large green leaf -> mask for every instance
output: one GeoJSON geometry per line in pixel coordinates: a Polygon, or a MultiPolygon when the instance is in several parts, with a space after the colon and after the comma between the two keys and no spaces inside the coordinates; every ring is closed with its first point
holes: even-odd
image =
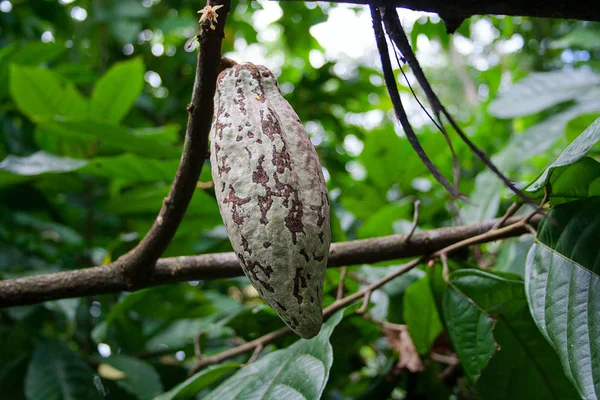
{"type": "MultiPolygon", "coordinates": [[[[581,199],[596,195],[600,195],[600,162],[589,157],[585,157],[571,164],[554,168],[545,184],[551,188],[550,199],[554,205],[567,201],[581,199]]],[[[531,195],[534,198],[542,198],[545,191],[541,188],[531,195]]]]}
{"type": "Polygon", "coordinates": [[[84,360],[64,343],[52,340],[44,340],[39,343],[34,352],[27,372],[25,384],[25,393],[28,400],[79,400],[98,399],[102,398],[94,386],[92,371],[84,360]]]}
{"type": "Polygon", "coordinates": [[[13,42],[6,46],[0,49],[0,98],[9,95],[9,66],[12,64],[38,66],[43,63],[53,60],[63,54],[67,49],[65,45],[61,43],[54,43],[32,42],[19,46],[17,42],[13,42]]]}
{"type": "Polygon", "coordinates": [[[10,92],[13,100],[21,112],[36,122],[52,120],[57,116],[77,118],[86,118],[88,114],[88,102],[77,90],[74,85],[52,71],[35,67],[30,67],[18,65],[12,65],[10,69],[10,92]]]}
{"type": "Polygon", "coordinates": [[[26,157],[20,157],[12,155],[7,156],[0,164],[0,187],[6,185],[23,181],[33,177],[49,173],[61,173],[74,171],[87,164],[87,161],[55,156],[46,152],[40,151],[26,157]]]}
{"type": "Polygon", "coordinates": [[[55,59],[68,50],[64,44],[60,43],[29,42],[18,49],[10,57],[10,62],[14,64],[36,66],[55,59]]]}
{"type": "Polygon", "coordinates": [[[334,329],[342,319],[343,309],[333,315],[323,326],[318,336],[310,340],[300,339],[292,345],[284,349],[269,353],[258,361],[244,368],[228,379],[205,397],[206,400],[213,399],[218,400],[237,399],[319,399],[325,387],[333,360],[332,349],[329,339],[334,329]]]}
{"type": "Polygon", "coordinates": [[[528,311],[523,283],[516,274],[494,274],[479,270],[469,270],[463,269],[450,274],[450,282],[444,294],[443,311],[450,337],[465,371],[470,378],[476,381],[481,397],[487,399],[504,399],[508,398],[523,399],[539,399],[574,398],[575,394],[572,386],[563,373],[557,356],[542,338],[528,311]]]}
{"type": "Polygon", "coordinates": [[[568,146],[558,158],[548,167],[545,170],[537,180],[526,189],[529,191],[534,192],[543,188],[547,181],[553,170],[559,167],[570,165],[583,158],[589,151],[600,139],[600,118],[598,118],[568,146]]]}
{"type": "Polygon", "coordinates": [[[428,353],[437,336],[442,332],[443,327],[438,314],[434,298],[430,288],[429,278],[426,276],[408,287],[403,298],[403,313],[410,335],[417,350],[421,354],[428,353]]]}
{"type": "Polygon", "coordinates": [[[151,399],[160,394],[163,390],[162,384],[159,376],[154,367],[147,363],[141,360],[123,355],[114,355],[103,361],[125,374],[123,378],[116,381],[117,384],[122,387],[128,392],[134,395],[140,400],[151,399]]]}
{"type": "Polygon", "coordinates": [[[227,363],[219,365],[207,367],[176,386],[172,389],[155,398],[155,400],[180,400],[191,399],[202,390],[208,387],[222,378],[240,367],[240,363],[227,363]]]}
{"type": "Polygon", "coordinates": [[[128,182],[169,182],[173,180],[179,163],[177,160],[160,161],[131,154],[123,154],[112,157],[96,157],[90,160],[88,164],[81,168],[79,172],[96,176],[100,176],[112,179],[119,179],[128,182]]]}
{"type": "Polygon", "coordinates": [[[115,126],[111,124],[88,120],[86,121],[58,121],[46,123],[39,126],[36,135],[55,135],[59,137],[81,140],[114,150],[121,151],[125,151],[137,154],[159,158],[174,158],[180,156],[180,150],[176,147],[167,145],[163,142],[155,140],[150,136],[139,135],[134,133],[125,127],[115,126]]]}
{"type": "Polygon", "coordinates": [[[121,180],[125,182],[170,182],[174,177],[178,164],[177,160],[161,161],[130,154],[124,154],[112,157],[96,157],[88,161],[64,157],[60,157],[41,151],[26,157],[21,157],[9,155],[0,163],[0,187],[34,178],[50,173],[63,173],[76,171],[85,174],[121,180]]]}
{"type": "Polygon", "coordinates": [[[477,380],[493,355],[498,348],[493,336],[492,331],[495,321],[473,302],[468,296],[461,292],[457,287],[450,285],[445,289],[443,300],[443,313],[449,336],[456,350],[462,366],[468,377],[474,381],[477,380]]]}
{"type": "Polygon", "coordinates": [[[600,75],[588,70],[581,69],[577,70],[566,70],[532,73],[498,96],[495,100],[491,102],[487,112],[499,118],[513,118],[536,113],[557,104],[570,100],[576,99],[592,86],[600,85],[600,75]]]}
{"type": "Polygon", "coordinates": [[[600,305],[600,255],[598,241],[600,234],[600,197],[596,196],[583,200],[579,200],[554,207],[549,214],[550,222],[542,221],[537,238],[528,255],[526,270],[526,291],[531,312],[539,329],[557,352],[567,375],[572,381],[582,397],[586,399],[596,399],[600,394],[600,305]]]}
{"type": "Polygon", "coordinates": [[[136,58],[131,60],[114,64],[95,86],[91,96],[90,111],[93,118],[108,122],[119,123],[130,110],[138,96],[141,94],[144,86],[144,66],[141,58],[136,58]]]}

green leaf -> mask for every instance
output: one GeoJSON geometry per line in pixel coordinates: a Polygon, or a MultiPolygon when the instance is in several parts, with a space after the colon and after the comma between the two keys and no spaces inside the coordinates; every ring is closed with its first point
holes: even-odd
{"type": "Polygon", "coordinates": [[[378,210],[373,213],[358,230],[358,239],[390,235],[395,233],[393,225],[394,222],[402,219],[407,220],[412,217],[412,202],[408,201],[404,201],[403,204],[389,204],[378,210]]]}
{"type": "Polygon", "coordinates": [[[18,175],[30,176],[39,175],[44,173],[57,172],[69,172],[78,169],[87,164],[86,160],[79,160],[63,157],[58,157],[42,151],[40,151],[26,157],[20,157],[12,155],[7,156],[0,164],[0,170],[12,173],[18,175]]]}
{"type": "Polygon", "coordinates": [[[600,118],[599,118],[576,138],[551,165],[547,167],[539,178],[527,188],[527,191],[535,192],[543,188],[552,172],[556,168],[572,164],[584,157],[589,151],[600,139],[600,118]]]}
{"type": "Polygon", "coordinates": [[[486,399],[554,399],[558,398],[571,399],[577,397],[572,386],[563,373],[557,356],[542,338],[528,311],[523,282],[515,275],[463,269],[450,274],[450,283],[446,290],[443,303],[444,313],[450,337],[465,371],[472,380],[476,380],[479,394],[486,399]]]}
{"type": "Polygon", "coordinates": [[[92,371],[84,360],[64,343],[52,340],[40,341],[34,352],[27,372],[25,384],[25,393],[28,400],[79,400],[98,399],[102,398],[94,386],[92,371]]]}
{"type": "Polygon", "coordinates": [[[449,285],[444,292],[443,305],[443,313],[449,336],[456,350],[462,366],[467,376],[473,381],[477,380],[498,347],[492,335],[492,331],[495,321],[481,309],[466,295],[453,285],[449,285]]]}
{"type": "Polygon", "coordinates": [[[24,379],[27,367],[28,357],[22,355],[3,362],[0,365],[0,390],[4,397],[13,400],[25,400],[26,398],[23,391],[24,385],[24,379]]]}
{"type": "MultiPolygon", "coordinates": [[[[169,194],[169,186],[153,187],[144,187],[132,190],[120,197],[116,197],[106,204],[106,210],[121,215],[154,212],[159,210],[164,198],[169,194]]],[[[218,215],[218,207],[215,199],[202,191],[196,191],[188,207],[188,213],[197,213],[200,215],[218,215]]]]}
{"type": "Polygon", "coordinates": [[[232,372],[240,367],[240,363],[227,363],[219,365],[207,367],[173,388],[169,391],[164,393],[156,398],[155,400],[179,400],[192,399],[198,393],[232,372]]]}
{"type": "MultiPolygon", "coordinates": [[[[563,202],[586,198],[595,195],[600,195],[600,163],[592,158],[585,157],[572,164],[555,168],[552,173],[547,183],[551,188],[550,200],[555,205],[563,202]]],[[[539,190],[532,195],[533,198],[541,198],[544,194],[544,190],[539,190]]]]}
{"type": "Polygon", "coordinates": [[[523,278],[525,271],[525,264],[528,252],[533,242],[533,237],[530,235],[525,235],[518,238],[503,240],[494,265],[494,270],[504,272],[516,274],[523,278]]]}
{"type": "Polygon", "coordinates": [[[175,160],[165,161],[160,161],[131,154],[127,154],[111,157],[95,157],[89,161],[63,157],[58,157],[48,153],[41,151],[26,157],[20,157],[12,155],[7,156],[0,164],[0,187],[50,173],[57,173],[76,172],[113,179],[117,179],[127,182],[170,182],[174,177],[179,163],[175,160]]]}
{"type": "Polygon", "coordinates": [[[144,76],[145,68],[140,57],[131,60],[117,63],[101,78],[95,86],[92,93],[90,105],[91,116],[99,120],[118,124],[131,109],[135,101],[142,91],[144,87],[144,76]]]}
{"type": "Polygon", "coordinates": [[[161,142],[148,137],[137,135],[125,127],[115,126],[105,122],[89,121],[70,121],[58,122],[58,121],[46,123],[39,126],[36,135],[54,135],[61,137],[81,140],[110,149],[129,152],[137,154],[159,158],[167,157],[172,158],[179,158],[180,154],[180,150],[174,146],[168,146],[161,142]]]}
{"type": "Polygon", "coordinates": [[[29,42],[17,50],[10,58],[10,62],[14,64],[37,66],[43,63],[54,60],[67,51],[67,47],[61,43],[29,42]]]}
{"type": "Polygon", "coordinates": [[[600,48],[600,33],[591,29],[577,28],[557,40],[553,40],[549,46],[552,49],[563,49],[573,47],[594,51],[600,48]]]}
{"type": "Polygon", "coordinates": [[[599,112],[594,112],[581,115],[569,121],[566,127],[566,138],[569,144],[574,140],[593,123],[600,117],[600,109],[599,112]]]}
{"type": "Polygon", "coordinates": [[[0,49],[0,97],[8,96],[9,92],[9,68],[11,64],[38,66],[43,63],[51,61],[63,54],[68,49],[62,44],[54,43],[32,42],[26,44],[17,49],[18,45],[14,42],[0,49]]]}
{"type": "Polygon", "coordinates": [[[0,164],[0,187],[6,185],[24,181],[33,177],[49,173],[61,173],[74,171],[86,165],[88,161],[62,157],[58,157],[42,151],[40,151],[26,157],[20,157],[12,155],[7,156],[0,164]]]}
{"type": "Polygon", "coordinates": [[[403,308],[404,318],[408,327],[409,332],[417,351],[421,354],[428,353],[437,336],[442,332],[443,327],[437,312],[435,301],[430,289],[429,278],[426,276],[408,287],[403,298],[403,308]]]}
{"type": "Polygon", "coordinates": [[[364,165],[370,183],[374,184],[378,189],[386,191],[394,184],[398,183],[406,187],[410,186],[412,179],[420,172],[425,170],[407,141],[395,134],[393,130],[389,128],[370,132],[364,143],[364,148],[359,157],[360,162],[364,165]],[[397,164],[399,160],[402,160],[402,165],[397,164]]]}
{"type": "Polygon", "coordinates": [[[581,397],[587,399],[596,399],[600,394],[600,300],[600,254],[598,250],[598,238],[600,234],[600,197],[596,196],[588,199],[571,202],[554,207],[549,214],[552,222],[543,222],[539,229],[537,238],[528,255],[525,281],[530,310],[535,322],[543,335],[554,348],[558,354],[566,374],[574,384],[581,397]]]}
{"type": "Polygon", "coordinates": [[[9,81],[11,97],[20,111],[35,122],[39,122],[51,120],[58,116],[80,118],[85,118],[88,113],[88,102],[77,90],[74,85],[55,73],[46,69],[22,66],[13,64],[10,68],[10,76],[9,81]]]}
{"type": "Polygon", "coordinates": [[[143,157],[132,154],[123,154],[112,157],[96,157],[90,160],[89,163],[79,170],[81,173],[105,177],[111,179],[119,179],[128,182],[169,182],[173,180],[179,163],[177,160],[161,161],[143,157]]]}
{"type": "Polygon", "coordinates": [[[128,392],[134,395],[140,400],[151,399],[160,394],[163,390],[162,384],[159,376],[155,369],[148,363],[135,358],[122,355],[114,355],[103,361],[124,373],[125,377],[116,381],[117,384],[122,387],[128,392]]]}
{"type": "Polygon", "coordinates": [[[550,107],[566,101],[576,99],[592,86],[600,85],[600,75],[588,70],[581,69],[577,70],[565,70],[549,72],[535,72],[518,82],[491,102],[487,112],[499,118],[512,118],[534,114],[550,107]]]}
{"type": "Polygon", "coordinates": [[[339,310],[323,325],[318,336],[310,340],[300,339],[289,347],[268,354],[256,362],[247,366],[225,381],[204,398],[207,400],[212,399],[224,400],[231,399],[280,399],[285,398],[317,400],[321,397],[329,376],[329,371],[333,362],[332,349],[329,339],[334,329],[342,319],[344,310],[339,310]]]}

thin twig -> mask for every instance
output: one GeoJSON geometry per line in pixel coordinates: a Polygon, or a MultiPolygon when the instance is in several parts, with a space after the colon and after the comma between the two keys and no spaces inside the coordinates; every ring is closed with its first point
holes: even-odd
{"type": "Polygon", "coordinates": [[[339,283],[337,288],[336,299],[341,299],[343,296],[345,280],[347,272],[347,268],[346,267],[342,267],[341,272],[339,283]]]}
{"type": "Polygon", "coordinates": [[[205,366],[216,364],[228,359],[235,357],[255,349],[260,345],[263,346],[271,342],[292,332],[287,326],[262,336],[254,340],[215,355],[205,357],[201,360],[190,370],[189,374],[192,375],[205,366]]]}
{"type": "Polygon", "coordinates": [[[420,206],[421,203],[419,199],[414,202],[414,212],[412,225],[410,230],[406,238],[405,243],[408,243],[415,231],[417,227],[419,218],[420,206]]]}
{"type": "Polygon", "coordinates": [[[504,215],[499,222],[494,225],[493,229],[496,229],[503,226],[505,224],[506,220],[512,216],[519,210],[523,203],[521,202],[514,202],[509,207],[504,215]]]}
{"type": "Polygon", "coordinates": [[[455,365],[459,364],[459,361],[457,357],[453,354],[449,356],[436,353],[432,352],[431,355],[431,359],[437,362],[443,363],[449,365],[455,365]]]}
{"type": "Polygon", "coordinates": [[[247,362],[246,365],[253,363],[258,357],[260,353],[264,347],[263,344],[258,344],[255,348],[250,358],[247,362]]]}
{"type": "Polygon", "coordinates": [[[532,218],[539,213],[543,213],[543,209],[545,205],[548,201],[551,194],[551,186],[545,186],[544,189],[544,196],[540,204],[535,210],[530,213],[524,218],[524,221],[527,225],[531,219],[532,218]]]}
{"type": "Polygon", "coordinates": [[[524,223],[525,228],[533,235],[537,235],[537,230],[531,226],[532,225],[526,223],[525,225],[524,223]]]}
{"type": "Polygon", "coordinates": [[[442,274],[444,281],[444,282],[448,283],[449,281],[449,277],[450,273],[448,263],[447,254],[443,252],[440,256],[440,259],[442,263],[442,274]]]}
{"type": "Polygon", "coordinates": [[[357,314],[361,315],[366,313],[369,305],[372,292],[370,291],[368,291],[364,296],[362,305],[361,306],[356,312],[357,314]]]}
{"type": "Polygon", "coordinates": [[[368,285],[372,283],[368,280],[363,278],[356,274],[351,272],[350,272],[346,275],[357,282],[361,284],[368,285]]]}

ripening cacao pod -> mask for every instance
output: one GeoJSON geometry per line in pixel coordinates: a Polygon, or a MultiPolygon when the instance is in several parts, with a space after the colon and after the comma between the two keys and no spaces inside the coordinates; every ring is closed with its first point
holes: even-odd
{"type": "Polygon", "coordinates": [[[296,113],[280,92],[275,76],[265,67],[247,63],[224,70],[218,77],[215,98],[215,114],[211,137],[211,167],[217,201],[230,241],[246,275],[262,297],[294,332],[304,338],[311,338],[319,333],[322,322],[322,290],[330,242],[329,202],[324,178],[317,154],[296,113]]]}

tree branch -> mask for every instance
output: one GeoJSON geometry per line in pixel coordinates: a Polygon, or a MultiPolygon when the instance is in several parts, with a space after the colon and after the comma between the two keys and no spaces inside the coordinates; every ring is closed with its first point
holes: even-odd
{"type": "MultiPolygon", "coordinates": [[[[163,202],[162,207],[150,230],[136,247],[123,256],[116,262],[123,271],[123,276],[129,290],[144,287],[152,277],[153,269],[156,261],[166,249],[173,237],[186,211],[197,184],[208,148],[208,139],[213,113],[213,99],[216,87],[216,79],[220,72],[221,46],[227,14],[229,10],[229,0],[222,0],[223,7],[219,11],[219,21],[214,30],[206,24],[202,24],[198,36],[199,48],[194,86],[190,105],[188,107],[188,121],[181,160],[169,193],[163,202]]],[[[219,4],[212,1],[211,5],[219,4]]]]}
{"type": "MultiPolygon", "coordinates": [[[[331,304],[323,310],[323,320],[325,321],[337,311],[364,297],[366,301],[357,313],[364,312],[368,303],[370,294],[396,278],[430,259],[441,256],[445,256],[455,250],[469,246],[476,243],[488,242],[502,238],[509,234],[522,231],[528,223],[529,214],[528,216],[512,219],[512,223],[502,228],[497,228],[493,224],[490,229],[479,234],[442,248],[432,254],[424,255],[405,264],[395,270],[377,281],[370,284],[358,291],[341,299],[337,299],[331,304]]],[[[202,359],[191,369],[190,375],[209,365],[215,364],[250,351],[259,346],[263,346],[274,341],[278,338],[293,332],[287,326],[275,331],[271,332],[256,339],[220,353],[202,359]]]]}
{"type": "MultiPolygon", "coordinates": [[[[346,3],[407,8],[412,10],[438,13],[444,20],[450,17],[457,18],[467,18],[473,15],[499,15],[524,16],[550,18],[575,19],[590,21],[600,21],[600,3],[596,2],[589,3],[585,2],[566,2],[562,0],[511,0],[499,1],[477,0],[456,0],[452,1],[440,0],[329,0],[334,3],[346,3]]],[[[284,1],[305,1],[303,0],[280,0],[284,1]]]]}
{"type": "MultiPolygon", "coordinates": [[[[479,236],[494,227],[500,219],[491,219],[477,224],[415,232],[406,243],[407,235],[396,235],[331,244],[328,267],[362,264],[431,254],[439,250],[465,240],[470,240],[472,244],[530,233],[527,227],[500,231],[499,236],[487,237],[482,241],[479,236]]],[[[34,304],[50,300],[96,295],[132,290],[124,281],[122,272],[118,261],[106,266],[99,266],[51,274],[32,276],[12,280],[0,281],[0,307],[5,307],[34,304]]],[[[152,275],[144,287],[156,286],[171,283],[194,280],[207,280],[239,276],[244,275],[234,252],[182,257],[164,258],[157,261],[152,275]]],[[[537,225],[542,216],[536,215],[528,222],[533,226],[537,225]]],[[[520,217],[513,217],[504,222],[509,225],[519,221],[520,217]]]]}

